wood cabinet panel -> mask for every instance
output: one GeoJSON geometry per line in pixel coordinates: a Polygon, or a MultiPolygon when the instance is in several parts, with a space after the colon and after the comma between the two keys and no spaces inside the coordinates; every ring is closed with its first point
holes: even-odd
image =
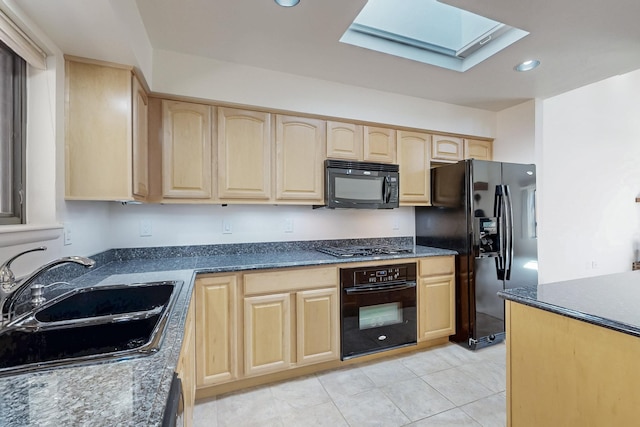
{"type": "Polygon", "coordinates": [[[237,378],[237,334],[237,282],[235,274],[228,276],[207,276],[199,277],[196,281],[196,356],[196,382],[198,387],[202,387],[232,380],[237,378]]]}
{"type": "Polygon", "coordinates": [[[465,147],[464,151],[464,155],[465,159],[473,158],[479,160],[493,160],[492,151],[492,141],[483,140],[465,139],[464,142],[465,147]]]}
{"type": "Polygon", "coordinates": [[[419,260],[419,274],[421,277],[441,275],[451,275],[455,274],[455,260],[453,256],[437,256],[433,257],[423,258],[419,260]]]}
{"type": "Polygon", "coordinates": [[[162,100],[163,115],[162,124],[163,128],[162,157],[162,178],[163,198],[185,198],[208,199],[212,197],[211,185],[212,166],[211,111],[212,107],[206,105],[175,101],[162,100]]]}
{"type": "Polygon", "coordinates": [[[364,154],[363,159],[371,162],[396,163],[396,131],[388,128],[364,126],[364,141],[363,150],[364,154]]]}
{"type": "Polygon", "coordinates": [[[271,196],[271,117],[270,113],[219,107],[218,115],[218,198],[225,199],[270,200],[271,196]]]}
{"type": "Polygon", "coordinates": [[[147,95],[140,82],[137,76],[133,75],[133,86],[132,91],[133,99],[133,139],[132,143],[133,171],[133,196],[137,196],[143,200],[149,196],[149,171],[148,167],[149,157],[149,153],[148,146],[149,142],[148,133],[148,113],[149,101],[147,95]]]}
{"type": "Polygon", "coordinates": [[[428,205],[430,201],[430,173],[429,150],[431,139],[431,135],[424,133],[404,131],[398,131],[397,136],[397,158],[399,167],[400,183],[400,205],[428,205]]]}
{"type": "Polygon", "coordinates": [[[420,307],[419,324],[419,340],[426,340],[453,335],[455,332],[455,280],[454,276],[435,276],[437,277],[419,278],[418,306],[420,307]]]}
{"type": "Polygon", "coordinates": [[[132,72],[130,68],[118,68],[76,61],[67,59],[65,63],[66,92],[65,101],[65,198],[80,200],[133,200],[132,187],[132,137],[132,72]]]}
{"type": "Polygon", "coordinates": [[[245,367],[244,372],[246,376],[269,373],[289,368],[291,363],[291,327],[290,294],[274,294],[273,295],[246,297],[244,301],[244,327],[245,339],[244,343],[245,367]]]}
{"type": "Polygon", "coordinates": [[[363,126],[351,123],[331,121],[327,121],[327,158],[331,158],[353,160],[362,160],[363,156],[363,126]]]}
{"type": "Polygon", "coordinates": [[[299,290],[329,287],[336,287],[338,283],[338,271],[336,267],[318,267],[316,268],[308,268],[273,270],[254,273],[248,273],[243,276],[244,288],[245,295],[250,295],[299,290]]]}
{"type": "Polygon", "coordinates": [[[276,200],[281,201],[291,200],[318,204],[322,204],[324,198],[323,189],[324,163],[326,148],[326,127],[324,121],[290,116],[276,115],[276,200]]]}
{"type": "Polygon", "coordinates": [[[301,365],[339,359],[339,308],[337,288],[323,289],[296,292],[297,342],[297,364],[301,365]]]}
{"type": "Polygon", "coordinates": [[[438,135],[432,135],[431,159],[433,160],[445,162],[456,162],[462,160],[464,157],[464,148],[463,139],[455,137],[438,135]]]}

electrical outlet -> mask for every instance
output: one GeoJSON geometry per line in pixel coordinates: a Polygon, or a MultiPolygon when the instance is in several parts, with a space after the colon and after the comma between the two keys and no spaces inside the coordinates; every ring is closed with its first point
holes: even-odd
{"type": "Polygon", "coordinates": [[[139,224],[139,233],[140,237],[147,237],[152,236],[152,221],[147,219],[145,220],[141,220],[139,224]]]}
{"type": "Polygon", "coordinates": [[[72,233],[71,224],[69,223],[64,223],[63,228],[63,233],[64,245],[71,245],[72,243],[72,233]]]}
{"type": "Polygon", "coordinates": [[[223,220],[222,223],[222,233],[225,234],[232,234],[233,230],[233,227],[231,221],[227,220],[223,220]]]}
{"type": "Polygon", "coordinates": [[[284,220],[284,232],[287,233],[293,233],[294,227],[293,219],[289,218],[288,218],[284,220]]]}

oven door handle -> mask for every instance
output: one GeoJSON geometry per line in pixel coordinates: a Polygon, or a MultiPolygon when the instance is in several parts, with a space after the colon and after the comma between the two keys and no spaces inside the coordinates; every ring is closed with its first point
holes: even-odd
{"type": "Polygon", "coordinates": [[[348,295],[368,293],[375,293],[393,291],[398,291],[417,287],[416,286],[416,282],[406,282],[397,284],[376,286],[364,287],[356,287],[344,288],[345,293],[348,295]]]}

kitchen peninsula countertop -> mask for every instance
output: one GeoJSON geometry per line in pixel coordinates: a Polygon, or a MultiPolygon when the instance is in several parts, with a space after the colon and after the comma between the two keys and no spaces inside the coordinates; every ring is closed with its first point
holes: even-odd
{"type": "Polygon", "coordinates": [[[640,279],[640,271],[627,272],[539,285],[528,287],[509,289],[498,292],[499,296],[505,299],[551,312],[635,336],[640,337],[640,279]]]}
{"type": "MultiPolygon", "coordinates": [[[[417,246],[414,253],[343,258],[338,258],[315,251],[320,242],[287,242],[248,244],[178,247],[122,249],[110,250],[92,257],[97,261],[96,268],[88,272],[74,265],[63,266],[48,273],[47,284],[64,279],[70,283],[59,288],[171,280],[179,280],[184,282],[172,311],[160,351],[152,355],[51,369],[0,378],[0,426],[57,426],[61,425],[88,426],[157,426],[161,424],[164,408],[182,344],[184,325],[196,274],[240,271],[275,268],[297,267],[422,257],[456,255],[453,251],[417,246]]],[[[349,244],[357,241],[330,241],[349,244]]]]}

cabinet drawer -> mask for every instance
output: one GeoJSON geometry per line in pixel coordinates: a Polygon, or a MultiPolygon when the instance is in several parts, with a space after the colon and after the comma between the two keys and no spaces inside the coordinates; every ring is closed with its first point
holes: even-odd
{"type": "Polygon", "coordinates": [[[293,290],[297,290],[332,287],[337,287],[338,281],[337,267],[328,267],[324,268],[303,269],[285,270],[277,270],[266,272],[244,274],[244,294],[249,295],[279,292],[288,292],[293,290]]]}
{"type": "Polygon", "coordinates": [[[455,268],[454,256],[439,256],[435,257],[431,257],[419,260],[419,275],[422,277],[426,276],[447,275],[454,274],[455,268]]]}

